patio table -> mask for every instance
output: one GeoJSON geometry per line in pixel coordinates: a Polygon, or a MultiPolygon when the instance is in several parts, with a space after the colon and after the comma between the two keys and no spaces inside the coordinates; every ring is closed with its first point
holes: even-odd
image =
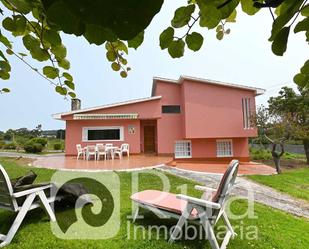
{"type": "Polygon", "coordinates": [[[108,146],[107,148],[106,146],[106,150],[107,154],[110,154],[112,159],[113,161],[114,159],[114,154],[115,150],[118,150],[120,148],[116,146],[108,146]]]}

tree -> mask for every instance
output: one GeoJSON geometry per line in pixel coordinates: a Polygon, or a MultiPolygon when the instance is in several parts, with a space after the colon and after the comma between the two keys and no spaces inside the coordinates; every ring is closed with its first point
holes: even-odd
{"type": "MultiPolygon", "coordinates": [[[[128,48],[136,49],[142,44],[145,30],[153,18],[161,9],[164,0],[116,0],[112,1],[104,0],[94,0],[90,1],[78,0],[0,0],[5,10],[5,17],[2,23],[4,29],[14,36],[22,38],[24,46],[28,53],[15,51],[12,44],[2,31],[0,35],[0,42],[4,47],[7,54],[14,55],[42,77],[49,81],[58,93],[65,96],[75,97],[74,91],[75,87],[73,77],[69,74],[70,64],[66,57],[67,51],[61,40],[61,32],[83,37],[91,44],[104,45],[106,50],[106,59],[111,62],[112,69],[120,72],[121,77],[127,77],[130,68],[125,57],[128,53],[128,48]],[[26,57],[29,53],[34,60],[45,62],[42,69],[33,68],[26,57]]],[[[227,25],[236,21],[237,13],[236,9],[239,4],[243,12],[253,15],[263,8],[268,8],[273,18],[272,34],[269,39],[272,43],[272,50],[275,55],[282,56],[287,48],[288,39],[291,29],[294,28],[294,33],[303,32],[307,41],[309,41],[309,9],[308,0],[193,0],[188,0],[188,4],[177,9],[171,22],[171,26],[165,29],[160,36],[160,47],[167,50],[171,57],[178,58],[183,56],[186,47],[193,51],[198,51],[202,46],[204,38],[200,33],[193,31],[196,25],[210,29],[216,29],[218,40],[222,39],[231,32],[227,25]],[[182,34],[176,34],[181,32],[187,26],[187,30],[182,34]]],[[[308,60],[294,78],[295,83],[302,87],[309,88],[309,62],[308,60]]],[[[11,66],[3,50],[0,50],[0,78],[6,81],[10,76],[11,66]]],[[[2,87],[0,92],[3,93],[11,91],[6,87],[2,87]]]]}
{"type": "Polygon", "coordinates": [[[273,115],[279,116],[281,120],[287,120],[289,123],[291,135],[294,139],[298,139],[303,141],[304,148],[307,160],[307,164],[309,165],[309,89],[299,88],[299,93],[297,93],[291,88],[287,87],[283,87],[279,92],[279,96],[275,97],[271,97],[268,102],[269,104],[269,112],[273,115]]]}
{"type": "Polygon", "coordinates": [[[275,113],[270,111],[270,109],[262,105],[258,108],[255,119],[256,125],[258,129],[259,136],[264,138],[269,141],[272,145],[272,149],[271,153],[274,161],[277,173],[280,174],[281,170],[280,161],[285,151],[284,149],[285,143],[291,136],[291,128],[289,116],[280,116],[275,113]],[[280,151],[276,151],[278,147],[280,147],[280,151]]]}

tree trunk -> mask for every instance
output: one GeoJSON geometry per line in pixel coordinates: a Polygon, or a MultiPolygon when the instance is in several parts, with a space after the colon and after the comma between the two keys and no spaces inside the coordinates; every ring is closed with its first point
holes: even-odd
{"type": "Polygon", "coordinates": [[[307,161],[308,166],[309,164],[309,139],[305,139],[304,141],[303,139],[304,148],[307,161]]]}
{"type": "Polygon", "coordinates": [[[280,163],[280,157],[273,157],[273,161],[274,160],[277,173],[280,174],[282,173],[280,163]]]}

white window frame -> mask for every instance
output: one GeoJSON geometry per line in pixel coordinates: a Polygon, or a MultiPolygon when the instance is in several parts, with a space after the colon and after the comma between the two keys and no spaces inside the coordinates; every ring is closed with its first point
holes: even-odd
{"type": "Polygon", "coordinates": [[[244,129],[252,129],[253,127],[251,121],[252,115],[251,102],[251,98],[247,97],[243,97],[245,98],[242,98],[242,103],[243,119],[243,123],[244,129]]]}
{"type": "Polygon", "coordinates": [[[233,140],[231,139],[217,139],[216,141],[216,145],[217,157],[232,157],[233,155],[233,140]],[[230,148],[230,150],[231,154],[229,154],[223,153],[225,154],[219,153],[219,151],[223,151],[224,153],[224,150],[219,150],[220,145],[218,144],[220,143],[230,143],[231,150],[230,148]]]}
{"type": "Polygon", "coordinates": [[[192,144],[191,140],[176,140],[174,144],[174,154],[175,158],[192,158],[192,144]],[[187,150],[187,145],[189,145],[189,150],[187,150]],[[181,144],[182,142],[182,145],[178,145],[181,144]]]}
{"type": "Polygon", "coordinates": [[[94,127],[83,127],[82,130],[82,141],[85,142],[96,142],[113,141],[124,141],[124,127],[122,126],[103,126],[97,127],[98,126],[94,127]],[[120,131],[120,139],[118,140],[88,140],[88,131],[91,130],[110,130],[113,129],[119,129],[120,131]]]}

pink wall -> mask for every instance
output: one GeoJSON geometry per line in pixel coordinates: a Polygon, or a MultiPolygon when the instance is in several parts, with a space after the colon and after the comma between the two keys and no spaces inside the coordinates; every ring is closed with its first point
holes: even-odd
{"type": "MultiPolygon", "coordinates": [[[[161,104],[162,105],[181,105],[181,114],[161,114],[162,118],[158,119],[157,124],[158,154],[169,154],[174,153],[174,144],[176,140],[181,140],[183,137],[183,107],[181,99],[182,99],[181,94],[181,89],[179,84],[167,83],[163,81],[158,81],[156,87],[155,95],[162,95],[161,104]]],[[[161,105],[160,107],[161,112],[161,105]]]]}
{"type": "Polygon", "coordinates": [[[253,91],[239,89],[189,81],[185,80],[182,85],[184,94],[185,118],[185,138],[206,138],[245,137],[253,137],[257,135],[256,129],[244,129],[243,126],[242,98],[249,97],[252,99],[252,110],[255,110],[254,100],[255,96],[253,91]]]}
{"type": "MultiPolygon", "coordinates": [[[[76,155],[76,144],[82,144],[83,147],[89,145],[94,145],[101,142],[82,142],[82,131],[83,127],[107,126],[124,126],[124,141],[111,141],[115,146],[119,146],[123,143],[130,143],[130,153],[140,153],[140,120],[94,120],[90,121],[74,120],[66,120],[66,134],[65,145],[66,155],[76,155]],[[128,125],[134,125],[136,130],[134,134],[128,134],[128,125]]],[[[108,143],[105,141],[101,143],[108,143]]]]}
{"type": "MultiPolygon", "coordinates": [[[[141,119],[152,119],[159,118],[161,115],[161,110],[160,99],[155,99],[157,100],[153,100],[137,103],[124,105],[116,107],[114,107],[87,112],[83,112],[83,114],[114,114],[133,113],[137,113],[139,114],[138,118],[141,119]]],[[[63,119],[68,120],[73,119],[73,115],[67,115],[69,116],[64,116],[63,119]]]]}
{"type": "MultiPolygon", "coordinates": [[[[211,138],[207,139],[193,139],[191,140],[192,146],[192,157],[195,158],[206,158],[204,157],[212,158],[217,157],[217,145],[216,140],[218,140],[214,138],[211,138]]],[[[249,157],[248,143],[248,139],[246,138],[234,138],[232,139],[233,149],[233,157],[240,157],[244,158],[249,157]]]]}

